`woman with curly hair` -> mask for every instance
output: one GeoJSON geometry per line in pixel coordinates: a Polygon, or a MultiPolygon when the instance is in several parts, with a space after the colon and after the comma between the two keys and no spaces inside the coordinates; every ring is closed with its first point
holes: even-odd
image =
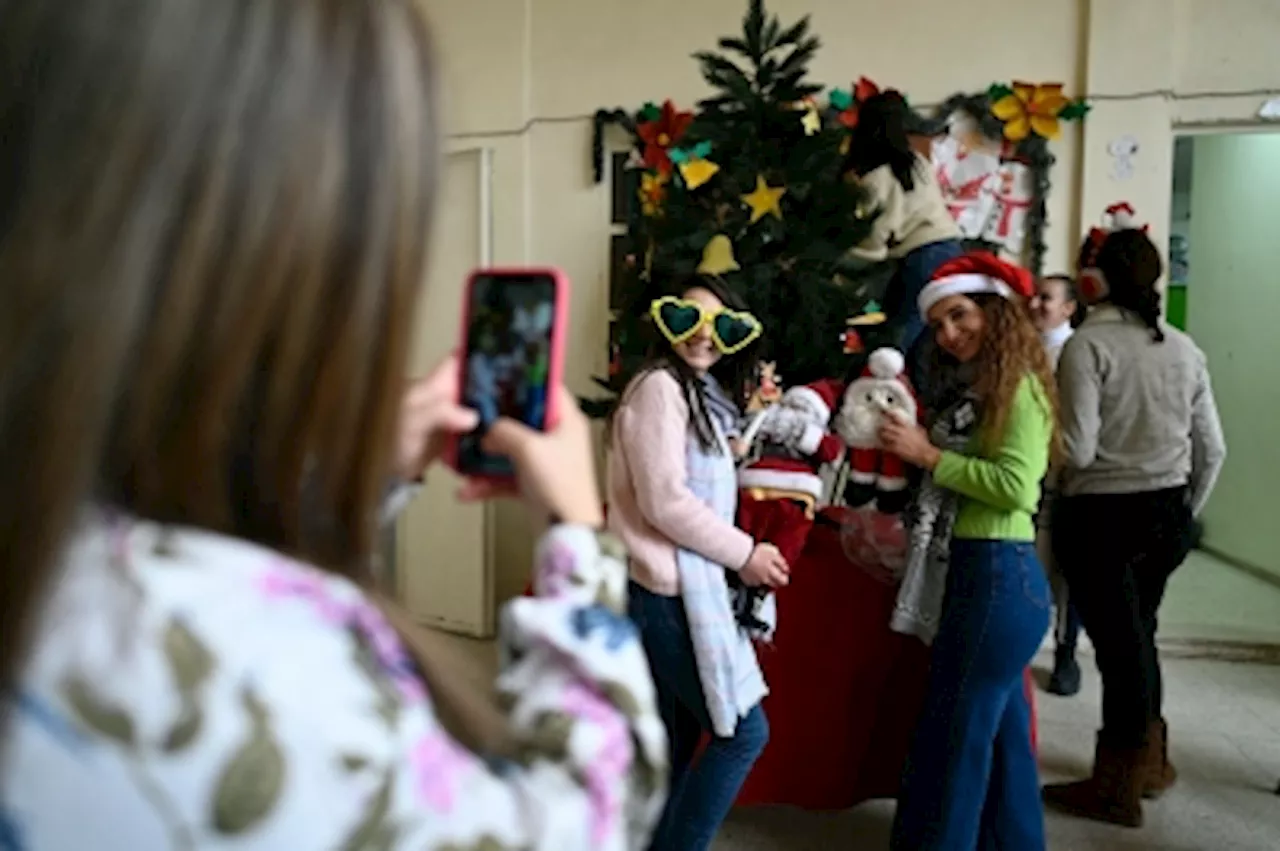
{"type": "Polygon", "coordinates": [[[1046,847],[1037,768],[1031,737],[1030,706],[1022,677],[1049,626],[1051,593],[1036,551],[1034,516],[1051,456],[1058,453],[1056,386],[1045,349],[1027,308],[1034,289],[1030,274],[987,253],[971,253],[941,266],[919,297],[917,306],[935,334],[939,349],[931,369],[952,367],[974,376],[970,394],[977,426],[965,453],[937,448],[924,428],[908,422],[885,425],[881,436],[886,448],[927,472],[933,484],[960,496],[951,535],[944,602],[933,647],[928,695],[906,768],[892,842],[894,851],[969,851],[983,846],[1038,851],[1046,847]]]}

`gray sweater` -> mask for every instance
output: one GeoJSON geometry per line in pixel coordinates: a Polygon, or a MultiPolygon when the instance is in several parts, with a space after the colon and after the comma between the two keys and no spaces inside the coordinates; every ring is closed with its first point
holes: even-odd
{"type": "Polygon", "coordinates": [[[1189,485],[1192,510],[1198,515],[1208,499],[1225,459],[1226,447],[1204,355],[1185,333],[1164,325],[1165,342],[1153,342],[1150,330],[1140,320],[1109,305],[1096,308],[1064,347],[1058,369],[1062,408],[1062,427],[1067,457],[1061,485],[1065,495],[1135,493],[1189,485]]]}

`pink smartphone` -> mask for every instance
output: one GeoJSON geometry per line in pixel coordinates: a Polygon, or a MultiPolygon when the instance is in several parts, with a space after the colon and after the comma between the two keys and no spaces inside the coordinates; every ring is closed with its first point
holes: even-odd
{"type": "Polygon", "coordinates": [[[481,269],[471,273],[464,293],[459,385],[462,404],[479,412],[481,424],[476,431],[456,439],[452,464],[459,474],[473,478],[504,481],[514,478],[515,471],[507,457],[485,453],[480,442],[487,428],[499,417],[510,417],[542,431],[554,424],[558,414],[556,401],[562,375],[569,281],[562,271],[548,268],[524,269],[481,269]]]}

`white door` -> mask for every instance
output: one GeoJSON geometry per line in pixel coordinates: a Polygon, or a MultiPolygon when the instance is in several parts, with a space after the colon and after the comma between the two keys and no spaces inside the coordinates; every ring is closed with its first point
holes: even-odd
{"type": "MultiPolygon", "coordinates": [[[[402,601],[418,620],[434,627],[486,638],[493,634],[493,560],[491,556],[491,507],[459,504],[454,497],[461,481],[450,471],[439,466],[430,471],[424,492],[412,503],[399,520],[394,571],[402,601]]],[[[463,284],[470,270],[490,262],[491,251],[489,150],[456,151],[447,157],[442,192],[438,201],[426,295],[418,315],[410,374],[421,375],[458,344],[463,284]]]]}

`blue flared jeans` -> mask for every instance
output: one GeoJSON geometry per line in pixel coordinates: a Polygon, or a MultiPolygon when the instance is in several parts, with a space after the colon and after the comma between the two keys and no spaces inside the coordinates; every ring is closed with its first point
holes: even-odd
{"type": "Polygon", "coordinates": [[[1033,542],[955,540],[952,544],[943,614],[933,648],[926,704],[916,732],[904,777],[891,845],[893,851],[1045,851],[1044,823],[1037,766],[1031,739],[1031,709],[1024,687],[1024,672],[1045,636],[1050,624],[1051,591],[1033,542]]]}

